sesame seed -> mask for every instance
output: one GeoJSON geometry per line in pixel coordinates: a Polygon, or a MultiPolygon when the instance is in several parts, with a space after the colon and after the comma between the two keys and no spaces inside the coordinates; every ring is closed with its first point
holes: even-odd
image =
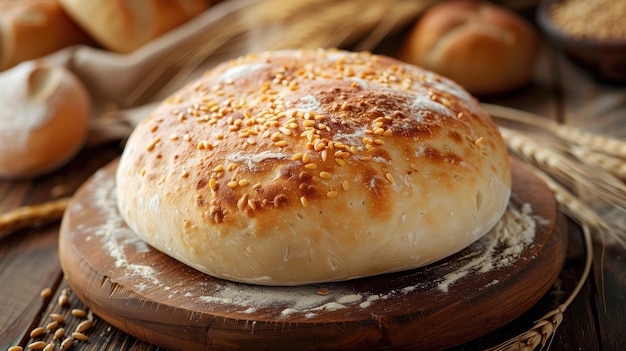
{"type": "Polygon", "coordinates": [[[246,179],[242,179],[238,181],[238,185],[243,187],[249,185],[249,181],[246,179]]]}
{"type": "Polygon", "coordinates": [[[211,178],[210,180],[209,178],[209,186],[211,189],[211,190],[215,191],[217,188],[217,183],[215,179],[211,178]]]}
{"type": "Polygon", "coordinates": [[[347,163],[342,159],[336,158],[335,161],[338,165],[343,166],[347,163]]]}
{"type": "Polygon", "coordinates": [[[394,181],[393,177],[391,173],[386,173],[385,176],[387,180],[391,183],[394,183],[394,181]]]}
{"type": "Polygon", "coordinates": [[[161,140],[161,139],[157,137],[146,147],[147,151],[151,151],[155,148],[156,144],[160,142],[161,140]]]}
{"type": "Polygon", "coordinates": [[[329,172],[323,171],[321,172],[320,172],[319,176],[323,179],[330,179],[332,176],[329,172]]]}
{"type": "Polygon", "coordinates": [[[223,165],[219,165],[217,166],[211,171],[216,172],[222,172],[224,169],[223,165]]]}
{"type": "Polygon", "coordinates": [[[390,129],[388,129],[384,131],[383,136],[388,136],[392,135],[392,130],[390,129]]]}
{"type": "Polygon", "coordinates": [[[231,188],[234,188],[238,186],[238,182],[236,181],[231,181],[227,183],[227,186],[231,188]]]}
{"type": "Polygon", "coordinates": [[[314,163],[309,163],[304,166],[304,167],[311,170],[316,169],[317,169],[317,165],[314,163]]]}
{"type": "Polygon", "coordinates": [[[46,330],[48,330],[48,331],[56,329],[61,324],[57,321],[52,321],[46,325],[46,330]]]}
{"type": "Polygon", "coordinates": [[[23,347],[19,346],[15,345],[17,346],[12,346],[7,349],[7,351],[23,351],[23,347]]]}
{"type": "Polygon", "coordinates": [[[306,127],[313,127],[315,125],[315,121],[313,120],[307,120],[303,121],[303,126],[306,127]]]}
{"type": "Polygon", "coordinates": [[[328,192],[327,193],[327,197],[333,199],[331,198],[336,198],[338,196],[338,192],[333,190],[332,190],[328,192]]]}
{"type": "Polygon", "coordinates": [[[301,204],[303,207],[307,207],[308,206],[308,202],[306,198],[307,197],[301,196],[300,199],[301,204]]]}
{"type": "Polygon", "coordinates": [[[383,140],[379,139],[374,139],[373,142],[378,145],[383,145],[385,142],[383,140]]]}
{"type": "Polygon", "coordinates": [[[484,138],[482,136],[480,137],[476,140],[474,144],[477,146],[483,142],[484,138]]]}
{"type": "Polygon", "coordinates": [[[300,159],[304,156],[303,155],[302,153],[297,153],[295,154],[291,157],[292,162],[293,161],[295,161],[300,159]]]}
{"type": "Polygon", "coordinates": [[[457,115],[458,120],[459,119],[462,119],[464,116],[463,112],[459,112],[457,115]]]}
{"type": "Polygon", "coordinates": [[[324,161],[328,160],[327,159],[328,152],[325,148],[323,151],[322,149],[321,155],[321,159],[324,161]]]}
{"type": "Polygon", "coordinates": [[[365,137],[364,137],[362,141],[363,141],[364,144],[370,144],[372,143],[372,139],[365,137]]]}
{"type": "Polygon", "coordinates": [[[261,183],[257,183],[255,184],[254,184],[252,188],[253,190],[257,190],[261,188],[262,186],[262,184],[261,183]]]}
{"type": "Polygon", "coordinates": [[[342,185],[342,189],[345,191],[349,190],[349,182],[346,180],[344,180],[341,185],[342,185]]]}
{"type": "Polygon", "coordinates": [[[304,163],[308,163],[310,161],[310,157],[309,157],[308,153],[304,153],[302,156],[302,162],[304,163]]]}
{"type": "Polygon", "coordinates": [[[287,146],[287,142],[283,140],[279,141],[274,143],[274,144],[279,147],[282,147],[287,146]]]}
{"type": "Polygon", "coordinates": [[[369,156],[362,156],[361,158],[360,156],[360,161],[367,162],[369,162],[373,159],[369,156]]]}
{"type": "Polygon", "coordinates": [[[247,201],[247,205],[252,209],[255,210],[257,209],[256,200],[252,199],[250,199],[247,201]]]}

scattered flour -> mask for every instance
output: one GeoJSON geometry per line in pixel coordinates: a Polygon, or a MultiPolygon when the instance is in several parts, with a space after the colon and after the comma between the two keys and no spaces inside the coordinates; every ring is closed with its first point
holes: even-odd
{"type": "MultiPolygon", "coordinates": [[[[82,226],[76,229],[88,240],[95,235],[102,243],[103,247],[114,261],[116,268],[124,271],[124,276],[136,283],[138,277],[145,281],[139,284],[134,284],[134,288],[146,294],[155,289],[161,292],[167,291],[170,299],[189,299],[189,304],[207,303],[206,309],[211,309],[210,304],[218,304],[226,307],[234,313],[249,314],[268,308],[279,311],[278,319],[297,314],[311,319],[323,312],[338,311],[349,307],[367,309],[381,301],[410,294],[421,289],[437,289],[442,293],[448,292],[459,280],[472,274],[489,271],[510,265],[519,259],[525,247],[532,245],[537,225],[546,224],[545,220],[533,216],[531,206],[527,204],[518,209],[511,205],[501,220],[491,232],[474,244],[476,249],[467,250],[467,255],[459,258],[460,266],[445,262],[425,267],[426,270],[434,270],[443,278],[435,282],[421,281],[381,293],[375,293],[368,291],[350,291],[345,288],[331,288],[329,293],[318,293],[318,287],[313,285],[292,287],[270,287],[236,283],[223,280],[199,280],[191,287],[181,285],[179,280],[163,281],[168,278],[160,278],[159,268],[129,262],[127,251],[148,253],[154,250],[147,245],[130,230],[125,228],[117,210],[114,177],[106,176],[100,170],[94,176],[94,180],[90,185],[93,199],[87,198],[84,203],[74,203],[70,211],[83,211],[85,207],[92,206],[98,211],[102,222],[101,226],[93,228],[82,226]]],[[[492,280],[485,284],[490,286],[499,284],[499,280],[492,280]]]]}

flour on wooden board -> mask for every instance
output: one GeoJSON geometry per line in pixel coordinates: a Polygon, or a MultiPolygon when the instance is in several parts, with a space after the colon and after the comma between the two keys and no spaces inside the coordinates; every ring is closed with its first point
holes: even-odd
{"type": "MultiPolygon", "coordinates": [[[[442,279],[435,282],[421,282],[398,289],[394,289],[382,294],[365,291],[359,292],[336,289],[331,290],[328,294],[319,294],[317,286],[272,287],[244,284],[220,280],[210,283],[211,293],[207,294],[209,284],[201,282],[193,286],[179,289],[171,287],[179,282],[168,282],[159,277],[159,268],[128,262],[127,249],[136,252],[147,253],[155,250],[146,244],[129,229],[125,228],[117,208],[114,179],[99,170],[95,175],[88,191],[93,197],[90,202],[96,209],[103,220],[103,225],[93,228],[79,226],[78,231],[88,240],[99,239],[105,250],[114,261],[116,269],[124,270],[123,276],[135,282],[138,278],[144,282],[132,286],[138,292],[154,289],[160,289],[169,293],[169,298],[193,299],[189,302],[226,305],[237,313],[246,314],[254,313],[260,309],[271,307],[280,311],[280,318],[296,314],[302,315],[306,318],[313,318],[324,311],[335,311],[350,307],[366,309],[380,301],[408,294],[419,289],[436,289],[441,293],[447,293],[459,280],[471,275],[483,273],[511,265],[520,258],[525,248],[533,245],[537,225],[548,225],[547,220],[534,216],[530,204],[525,204],[518,208],[511,204],[493,230],[474,244],[479,248],[458,259],[462,263],[462,267],[453,267],[449,263],[436,263],[423,269],[437,269],[442,279]]],[[[84,210],[83,205],[77,203],[69,210],[79,212],[84,210]]],[[[486,282],[485,287],[499,284],[498,280],[486,282]]]]}

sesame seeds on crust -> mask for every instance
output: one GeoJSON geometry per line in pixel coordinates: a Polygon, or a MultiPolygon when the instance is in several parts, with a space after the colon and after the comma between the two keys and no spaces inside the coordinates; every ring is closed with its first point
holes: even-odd
{"type": "MultiPolygon", "coordinates": [[[[196,201],[196,206],[206,207],[204,219],[217,224],[227,220],[229,212],[243,212],[249,216],[290,206],[310,207],[314,203],[339,199],[353,191],[368,191],[374,206],[385,206],[384,193],[402,185],[405,175],[416,172],[405,159],[419,157],[431,163],[448,163],[460,167],[467,158],[484,157],[492,135],[476,134],[473,127],[477,119],[485,119],[468,94],[451,83],[420,69],[404,65],[392,59],[367,53],[332,51],[292,51],[248,55],[218,66],[168,99],[138,127],[145,144],[137,160],[142,163],[141,177],[157,186],[172,182],[180,182],[180,187],[194,188],[207,201],[196,201]],[[458,147],[449,150],[429,143],[443,134],[454,144],[472,144],[479,152],[459,154],[458,147]],[[456,135],[450,135],[444,124],[453,124],[456,135]]],[[[373,214],[385,211],[372,210],[373,214]]]]}

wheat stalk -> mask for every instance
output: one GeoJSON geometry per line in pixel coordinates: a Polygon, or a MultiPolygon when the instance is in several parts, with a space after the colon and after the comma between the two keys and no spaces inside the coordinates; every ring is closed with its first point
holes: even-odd
{"type": "Polygon", "coordinates": [[[564,313],[578,295],[580,291],[586,282],[591,269],[593,257],[592,243],[590,230],[587,225],[582,224],[583,236],[586,254],[586,259],[584,269],[578,282],[571,294],[568,297],[566,301],[553,310],[547,313],[534,324],[529,330],[494,347],[488,349],[485,351],[530,351],[540,347],[540,349],[549,348],[557,329],[562,323],[564,313]]]}
{"type": "Polygon", "coordinates": [[[580,146],[573,146],[571,149],[571,153],[583,162],[588,162],[598,167],[611,174],[622,181],[626,181],[626,163],[623,159],[592,150],[586,147],[580,146]]]}
{"type": "Polygon", "coordinates": [[[61,218],[70,200],[69,196],[44,203],[36,205],[20,207],[6,213],[0,214],[0,238],[1,238],[17,230],[39,225],[61,219],[61,218]]]}
{"type": "Polygon", "coordinates": [[[626,164],[626,141],[605,136],[582,131],[578,128],[561,124],[547,118],[536,115],[531,113],[497,105],[483,103],[482,105],[487,112],[497,121],[504,121],[521,124],[521,129],[534,133],[546,133],[569,145],[576,145],[585,147],[596,152],[602,153],[622,160],[626,164]]]}
{"type": "Polygon", "coordinates": [[[566,184],[572,184],[593,195],[609,205],[626,212],[626,185],[612,175],[586,162],[581,162],[565,153],[559,151],[559,147],[545,138],[538,138],[526,133],[501,127],[500,131],[510,150],[520,157],[533,162],[549,172],[555,178],[566,184]]]}

